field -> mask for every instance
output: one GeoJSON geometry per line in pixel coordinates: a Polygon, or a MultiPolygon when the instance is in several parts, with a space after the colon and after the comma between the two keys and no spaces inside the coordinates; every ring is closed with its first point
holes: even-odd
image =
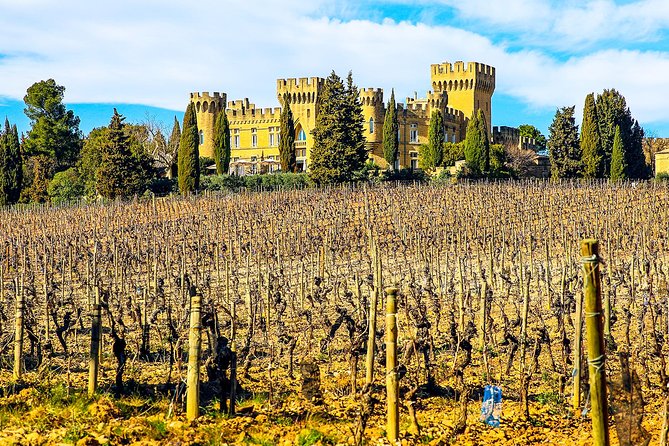
{"type": "Polygon", "coordinates": [[[372,444],[386,441],[386,287],[397,287],[400,430],[401,444],[591,444],[585,320],[603,316],[607,350],[604,366],[609,385],[609,428],[612,444],[660,444],[668,394],[666,360],[669,325],[669,189],[666,183],[590,183],[502,182],[440,186],[408,185],[240,193],[57,208],[6,209],[0,217],[0,444],[372,444]],[[195,296],[202,298],[200,417],[188,422],[185,407],[190,315],[195,296]],[[582,307],[583,269],[579,243],[583,238],[598,238],[604,314],[588,314],[582,307]],[[500,428],[490,428],[478,420],[484,385],[500,385],[504,398],[500,428]],[[227,415],[220,383],[236,390],[236,415],[227,415]],[[88,397],[89,365],[100,361],[94,395],[88,397]],[[375,326],[375,359],[367,365],[369,325],[375,326]],[[100,342],[95,335],[96,308],[100,310],[100,342]],[[228,384],[234,372],[239,386],[228,384]]]}

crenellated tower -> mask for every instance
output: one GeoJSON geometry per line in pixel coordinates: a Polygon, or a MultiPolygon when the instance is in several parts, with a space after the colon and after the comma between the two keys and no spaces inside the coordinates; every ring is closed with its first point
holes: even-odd
{"type": "Polygon", "coordinates": [[[224,112],[225,110],[227,95],[224,93],[214,92],[210,95],[209,92],[195,92],[190,94],[190,101],[194,104],[196,113],[200,144],[199,149],[200,157],[206,157],[213,158],[214,154],[214,129],[217,116],[219,112],[224,112]]]}
{"type": "Polygon", "coordinates": [[[434,91],[444,91],[448,93],[449,107],[462,111],[467,119],[480,109],[486,117],[486,122],[491,133],[492,129],[492,97],[495,87],[495,67],[476,62],[467,62],[458,61],[453,64],[447,62],[440,64],[431,64],[431,80],[434,91]]]}
{"type": "Polygon", "coordinates": [[[293,78],[277,80],[277,97],[282,107],[290,106],[295,126],[295,146],[298,168],[305,168],[313,143],[313,139],[311,133],[315,126],[317,107],[320,94],[325,82],[325,78],[315,77],[297,79],[293,78]]]}
{"type": "Polygon", "coordinates": [[[362,107],[364,135],[367,142],[367,146],[371,153],[383,156],[382,146],[383,136],[383,124],[385,116],[385,107],[382,89],[367,88],[359,90],[359,99],[362,107]]]}

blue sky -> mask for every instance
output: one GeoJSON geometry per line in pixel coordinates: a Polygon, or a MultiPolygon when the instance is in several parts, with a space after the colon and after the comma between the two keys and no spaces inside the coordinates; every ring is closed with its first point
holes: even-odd
{"type": "Polygon", "coordinates": [[[496,67],[497,85],[493,100],[493,125],[535,124],[545,134],[557,107],[575,105],[579,122],[585,94],[615,87],[625,96],[632,112],[651,136],[669,136],[669,3],[665,0],[562,0],[393,0],[327,0],[239,1],[116,0],[113,6],[89,0],[0,0],[0,118],[7,116],[24,131],[30,126],[23,114],[22,97],[33,82],[51,77],[66,88],[65,102],[80,116],[83,132],[108,123],[114,105],[133,123],[148,119],[163,121],[168,132],[175,114],[181,119],[191,91],[225,91],[229,100],[247,97],[261,107],[276,107],[276,78],[326,76],[333,69],[343,76],[351,69],[359,87],[395,88],[398,99],[418,93],[422,97],[430,87],[429,64],[461,60],[483,62],[496,67]]]}

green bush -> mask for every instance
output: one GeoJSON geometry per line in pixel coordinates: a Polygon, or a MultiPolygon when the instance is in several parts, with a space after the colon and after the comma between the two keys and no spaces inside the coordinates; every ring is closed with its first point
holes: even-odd
{"type": "Polygon", "coordinates": [[[273,174],[253,175],[246,176],[226,175],[213,175],[201,177],[201,190],[216,191],[231,191],[235,192],[243,189],[252,190],[302,189],[311,185],[310,181],[305,173],[277,173],[273,174]]]}
{"type": "Polygon", "coordinates": [[[405,168],[398,171],[384,171],[382,174],[382,181],[390,181],[411,182],[415,181],[422,182],[426,182],[430,177],[422,170],[405,168]]]}
{"type": "Polygon", "coordinates": [[[148,189],[157,196],[165,196],[171,193],[178,193],[178,182],[176,178],[171,179],[167,178],[153,178],[149,184],[148,189]]]}
{"type": "Polygon", "coordinates": [[[49,183],[47,187],[47,192],[53,204],[60,204],[75,200],[84,195],[84,185],[76,168],[70,168],[66,170],[56,173],[53,178],[49,183]]]}

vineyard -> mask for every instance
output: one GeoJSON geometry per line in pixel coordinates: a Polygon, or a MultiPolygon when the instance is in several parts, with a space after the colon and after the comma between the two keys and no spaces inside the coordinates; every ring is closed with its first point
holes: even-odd
{"type": "Polygon", "coordinates": [[[598,364],[606,370],[611,444],[666,444],[669,396],[666,358],[669,348],[669,188],[666,183],[501,183],[356,187],[211,195],[56,208],[6,209],[0,215],[0,442],[26,444],[76,443],[81,444],[360,444],[386,441],[386,310],[390,292],[397,301],[397,366],[392,373],[399,381],[399,436],[402,444],[592,444],[585,326],[590,313],[583,308],[583,269],[580,240],[598,239],[606,355],[598,364]],[[201,339],[197,415],[191,418],[187,408],[187,374],[193,328],[201,339]],[[479,420],[484,385],[501,386],[504,399],[500,428],[488,427],[479,420]],[[191,319],[195,305],[202,310],[194,328],[191,319]]]}

